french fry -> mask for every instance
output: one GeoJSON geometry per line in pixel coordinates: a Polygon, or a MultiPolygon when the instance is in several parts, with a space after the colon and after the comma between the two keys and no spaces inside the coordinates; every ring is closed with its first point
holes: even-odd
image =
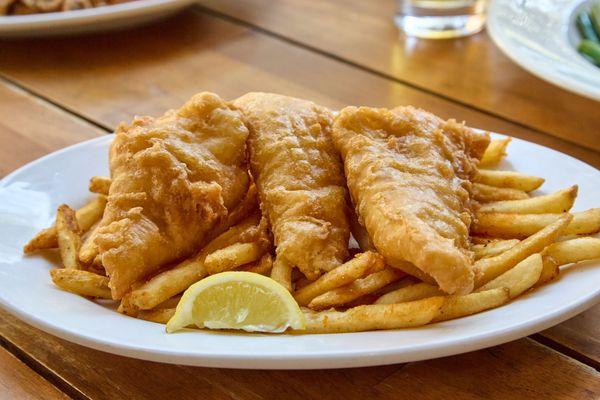
{"type": "Polygon", "coordinates": [[[471,251],[473,251],[475,255],[475,259],[477,260],[498,255],[508,250],[513,247],[520,242],[518,239],[509,239],[507,240],[499,240],[485,244],[478,244],[471,246],[471,251]]]}
{"type": "Polygon", "coordinates": [[[495,202],[493,201],[516,200],[526,199],[530,197],[526,192],[518,189],[496,187],[480,183],[474,183],[472,186],[472,195],[475,200],[482,203],[495,202]]]}
{"type": "MultiPolygon", "coordinates": [[[[106,196],[99,196],[76,211],[76,216],[79,226],[82,231],[86,231],[102,217],[106,203],[106,196]]],[[[56,248],[58,245],[56,230],[56,226],[54,225],[37,233],[24,247],[23,251],[27,254],[38,250],[56,248]]]]}
{"type": "Polygon", "coordinates": [[[309,303],[308,307],[315,310],[319,310],[342,305],[347,304],[365,295],[372,293],[405,276],[402,271],[389,267],[380,271],[373,273],[363,278],[358,279],[349,284],[324,293],[316,297],[309,303]]]}
{"type": "Polygon", "coordinates": [[[196,255],[180,263],[173,268],[163,272],[155,276],[137,288],[133,290],[124,297],[123,301],[131,307],[142,310],[146,310],[151,309],[162,302],[186,290],[189,286],[203,278],[208,274],[204,266],[204,261],[207,255],[220,248],[222,248],[239,241],[240,237],[250,229],[253,229],[259,221],[259,216],[255,215],[251,215],[239,224],[232,227],[211,241],[196,255]]]}
{"type": "Polygon", "coordinates": [[[99,254],[98,248],[95,242],[95,239],[97,235],[98,225],[96,225],[89,233],[83,242],[80,249],[78,256],[80,261],[84,264],[89,264],[97,262],[101,263],[101,257],[99,254]]]}
{"type": "Polygon", "coordinates": [[[292,293],[293,288],[292,283],[292,276],[293,266],[285,260],[280,258],[276,258],[273,264],[271,272],[271,278],[281,284],[285,288],[292,293]]]}
{"type": "Polygon", "coordinates": [[[591,237],[583,237],[563,241],[551,244],[546,249],[544,253],[553,258],[558,265],[562,265],[600,258],[600,239],[591,237]]]}
{"type": "MultiPolygon", "coordinates": [[[[488,237],[509,239],[513,238],[522,239],[532,235],[545,227],[561,218],[563,214],[518,214],[496,213],[478,213],[471,227],[471,233],[475,235],[490,236],[488,237]]],[[[573,213],[573,219],[563,234],[566,235],[588,235],[596,233],[600,231],[600,207],[581,212],[573,213]]]]}
{"type": "Polygon", "coordinates": [[[161,309],[144,310],[140,311],[135,315],[136,318],[144,320],[161,324],[167,324],[167,323],[175,313],[175,308],[165,308],[161,309]]]}
{"type": "Polygon", "coordinates": [[[531,255],[506,272],[477,289],[478,292],[500,288],[508,288],[510,293],[510,298],[514,298],[518,296],[535,285],[540,278],[543,268],[543,262],[540,254],[536,253],[531,255]]]}
{"type": "Polygon", "coordinates": [[[510,299],[510,291],[506,288],[498,288],[465,295],[451,296],[446,296],[445,301],[436,317],[431,322],[437,322],[454,319],[478,313],[490,309],[495,308],[507,303],[510,299]]]}
{"type": "Polygon", "coordinates": [[[60,254],[64,267],[68,269],[81,269],[81,265],[79,262],[78,254],[81,246],[81,230],[77,222],[75,211],[66,205],[65,204],[58,206],[55,226],[56,226],[58,246],[60,254]]]}
{"type": "Polygon", "coordinates": [[[578,186],[575,185],[571,187],[548,195],[539,196],[521,200],[509,200],[494,202],[483,204],[478,208],[478,213],[489,212],[527,214],[537,214],[560,213],[569,211],[572,207],[577,196],[578,186]]]}
{"type": "Polygon", "coordinates": [[[502,188],[510,188],[530,192],[540,187],[545,181],[543,178],[527,175],[512,171],[483,170],[479,170],[473,180],[474,182],[502,188]]]}
{"type": "Polygon", "coordinates": [[[256,242],[246,243],[240,243],[238,242],[224,248],[216,250],[212,253],[207,255],[203,264],[210,275],[225,271],[231,270],[243,265],[257,260],[264,254],[265,250],[263,246],[256,242]]]}
{"type": "Polygon", "coordinates": [[[270,253],[265,253],[257,262],[251,263],[247,265],[242,267],[241,270],[249,272],[256,273],[267,276],[271,276],[270,275],[273,265],[273,259],[270,253]]]}
{"type": "Polygon", "coordinates": [[[313,282],[303,287],[294,293],[295,300],[302,306],[305,306],[314,298],[326,292],[351,283],[357,279],[371,273],[382,270],[385,266],[384,260],[382,256],[376,253],[368,251],[368,252],[361,253],[349,261],[326,273],[313,282]]]}
{"type": "Polygon", "coordinates": [[[375,304],[389,304],[409,302],[435,296],[440,296],[445,294],[439,287],[423,282],[419,282],[388,293],[382,296],[375,301],[375,304]]]}
{"type": "Polygon", "coordinates": [[[502,158],[506,155],[506,149],[512,138],[508,137],[501,139],[495,139],[491,140],[480,161],[478,165],[481,168],[488,168],[497,166],[501,162],[502,158]]]}
{"type": "Polygon", "coordinates": [[[93,176],[89,182],[89,190],[90,192],[104,195],[108,195],[111,183],[111,179],[108,177],[97,176],[93,176]]]}
{"type": "Polygon", "coordinates": [[[472,244],[474,245],[483,244],[489,244],[497,242],[504,239],[499,239],[491,237],[487,237],[477,236],[470,235],[470,239],[472,244]]]}
{"type": "Polygon", "coordinates": [[[82,270],[70,269],[51,269],[50,272],[51,277],[54,284],[62,289],[79,295],[105,299],[111,299],[111,292],[108,286],[109,279],[106,277],[82,270]]]}
{"type": "Polygon", "coordinates": [[[332,333],[355,332],[372,330],[414,327],[426,325],[439,315],[440,310],[445,301],[444,297],[438,296],[416,301],[396,304],[381,304],[363,305],[341,312],[337,311],[305,312],[306,330],[297,332],[304,333],[332,333]]]}
{"type": "Polygon", "coordinates": [[[554,279],[559,275],[560,271],[559,265],[557,263],[551,256],[546,255],[542,255],[542,264],[543,264],[541,273],[539,278],[535,286],[540,286],[554,279]]]}
{"type": "Polygon", "coordinates": [[[83,232],[87,231],[97,222],[102,218],[107,201],[106,196],[102,195],[98,195],[97,197],[76,211],[76,215],[77,221],[80,227],[83,232]]]}
{"type": "Polygon", "coordinates": [[[522,241],[503,253],[493,257],[481,259],[474,263],[474,269],[476,270],[475,287],[477,288],[482,286],[501,275],[532,254],[541,252],[544,248],[554,242],[565,230],[572,219],[571,214],[565,214],[553,223],[547,226],[535,234],[522,241]]]}

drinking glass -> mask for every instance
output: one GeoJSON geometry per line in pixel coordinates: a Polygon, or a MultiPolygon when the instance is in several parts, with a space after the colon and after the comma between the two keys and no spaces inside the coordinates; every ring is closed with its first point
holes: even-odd
{"type": "Polygon", "coordinates": [[[396,25],[408,35],[424,38],[450,38],[464,36],[476,33],[483,28],[485,21],[485,11],[488,1],[484,0],[397,0],[397,12],[395,18],[396,25]]]}

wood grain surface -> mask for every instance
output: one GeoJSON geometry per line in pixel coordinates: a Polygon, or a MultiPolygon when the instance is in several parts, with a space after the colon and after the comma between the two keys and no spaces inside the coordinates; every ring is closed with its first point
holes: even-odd
{"type": "Polygon", "coordinates": [[[516,399],[537,398],[549,400],[560,399],[595,399],[600,391],[600,374],[594,369],[528,339],[524,339],[501,346],[457,356],[403,365],[337,370],[289,371],[263,371],[188,367],[143,361],[114,355],[86,348],[43,333],[0,311],[0,333],[10,348],[18,348],[22,357],[34,360],[52,375],[52,379],[60,384],[67,382],[79,391],[81,395],[93,399],[137,398],[210,399],[337,399],[360,400],[369,398],[394,399],[409,395],[411,399],[516,399]]]}
{"type": "Polygon", "coordinates": [[[58,149],[90,138],[101,133],[101,129],[88,125],[80,119],[60,111],[54,107],[13,86],[0,81],[0,144],[0,176],[4,176],[16,168],[58,149]]]}
{"type": "Polygon", "coordinates": [[[94,121],[110,130],[120,122],[141,114],[158,115],[170,108],[178,107],[193,94],[203,90],[214,91],[230,100],[249,91],[267,91],[307,98],[335,109],[348,105],[392,106],[409,104],[429,110],[443,117],[466,121],[469,125],[526,139],[567,153],[598,167],[600,163],[600,153],[472,109],[393,81],[365,72],[323,56],[211,16],[190,11],[160,25],[120,33],[42,41],[36,40],[0,43],[6,57],[0,57],[0,74],[64,107],[94,121]]]}
{"type": "MultiPolygon", "coordinates": [[[[74,38],[1,42],[0,88],[0,177],[29,161],[54,150],[113,130],[120,121],[131,119],[134,114],[157,115],[184,102],[191,95],[202,90],[214,91],[229,99],[251,90],[271,91],[312,99],[335,109],[351,103],[384,106],[412,104],[445,116],[467,121],[470,125],[506,133],[555,148],[600,168],[600,154],[583,138],[559,139],[556,132],[516,118],[511,122],[508,118],[451,98],[441,91],[423,90],[415,84],[386,77],[259,31],[199,11],[188,11],[159,25],[122,32],[74,38]]],[[[382,398],[447,399],[506,398],[585,399],[598,398],[600,374],[590,366],[598,368],[600,345],[599,305],[583,314],[538,335],[501,346],[458,356],[404,365],[327,371],[250,371],[184,367],[130,359],[85,348],[41,332],[0,310],[0,344],[28,365],[13,359],[4,364],[16,363],[47,384],[46,379],[60,388],[56,395],[88,399],[135,398],[170,398],[253,399],[382,398]]],[[[33,386],[24,373],[16,388],[26,394],[33,386]]],[[[0,396],[12,375],[0,368],[0,396]]],[[[372,13],[369,2],[347,4],[372,13]]],[[[298,11],[305,12],[310,5],[318,12],[322,4],[310,1],[298,11]]],[[[531,86],[542,83],[531,83],[529,75],[521,75],[531,86]]],[[[555,99],[558,108],[563,99],[558,95],[555,99]]],[[[436,81],[441,89],[446,90],[443,81],[436,81]]],[[[281,2],[287,7],[292,0],[281,2]]]]}
{"type": "Polygon", "coordinates": [[[0,347],[0,399],[8,399],[31,400],[37,399],[52,400],[65,400],[70,398],[34,371],[20,361],[8,351],[0,347]]]}
{"type": "Polygon", "coordinates": [[[295,42],[329,54],[337,58],[385,76],[486,112],[563,138],[600,151],[598,120],[598,102],[580,97],[543,81],[517,66],[497,48],[485,32],[470,37],[448,41],[417,40],[400,35],[392,20],[396,5],[395,0],[364,1],[360,0],[281,0],[274,2],[267,0],[200,0],[201,4],[208,8],[274,33],[295,42]]]}

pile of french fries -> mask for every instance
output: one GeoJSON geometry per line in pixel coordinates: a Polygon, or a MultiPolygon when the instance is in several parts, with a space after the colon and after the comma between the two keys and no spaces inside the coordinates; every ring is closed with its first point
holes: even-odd
{"type": "MultiPolygon", "coordinates": [[[[505,155],[510,138],[492,141],[480,164],[480,170],[473,183],[473,198],[478,202],[471,230],[472,247],[476,276],[475,291],[466,295],[447,295],[426,277],[420,280],[386,264],[382,256],[363,245],[352,259],[312,281],[283,263],[273,261],[274,248],[267,225],[256,205],[256,193],[252,189],[246,203],[236,215],[222,227],[221,232],[190,258],[176,264],[134,287],[120,302],[118,310],[126,315],[165,324],[172,315],[183,291],[206,276],[229,270],[242,270],[270,276],[289,290],[305,313],[308,333],[350,332],[411,327],[462,317],[500,306],[538,286],[556,279],[564,265],[600,258],[600,239],[589,236],[600,231],[600,208],[570,214],[579,187],[573,186],[548,195],[532,196],[531,192],[539,188],[544,182],[543,178],[494,169],[505,155]]],[[[64,267],[50,270],[54,284],[67,291],[91,298],[111,299],[106,273],[98,257],[90,262],[82,262],[82,252],[91,229],[102,217],[110,185],[110,178],[94,177],[90,180],[90,191],[97,194],[96,198],[77,211],[63,204],[58,208],[55,225],[38,233],[24,248],[25,253],[46,249],[58,248],[64,267]]],[[[368,238],[361,238],[355,229],[356,240],[361,244],[368,242],[368,238]]]]}

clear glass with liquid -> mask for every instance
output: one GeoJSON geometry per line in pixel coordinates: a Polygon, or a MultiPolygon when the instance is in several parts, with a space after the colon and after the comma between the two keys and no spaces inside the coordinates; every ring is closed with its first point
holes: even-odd
{"type": "Polygon", "coordinates": [[[410,36],[439,39],[467,36],[478,32],[483,28],[485,21],[485,12],[488,0],[397,0],[398,7],[395,19],[396,25],[405,33],[410,36]]]}

